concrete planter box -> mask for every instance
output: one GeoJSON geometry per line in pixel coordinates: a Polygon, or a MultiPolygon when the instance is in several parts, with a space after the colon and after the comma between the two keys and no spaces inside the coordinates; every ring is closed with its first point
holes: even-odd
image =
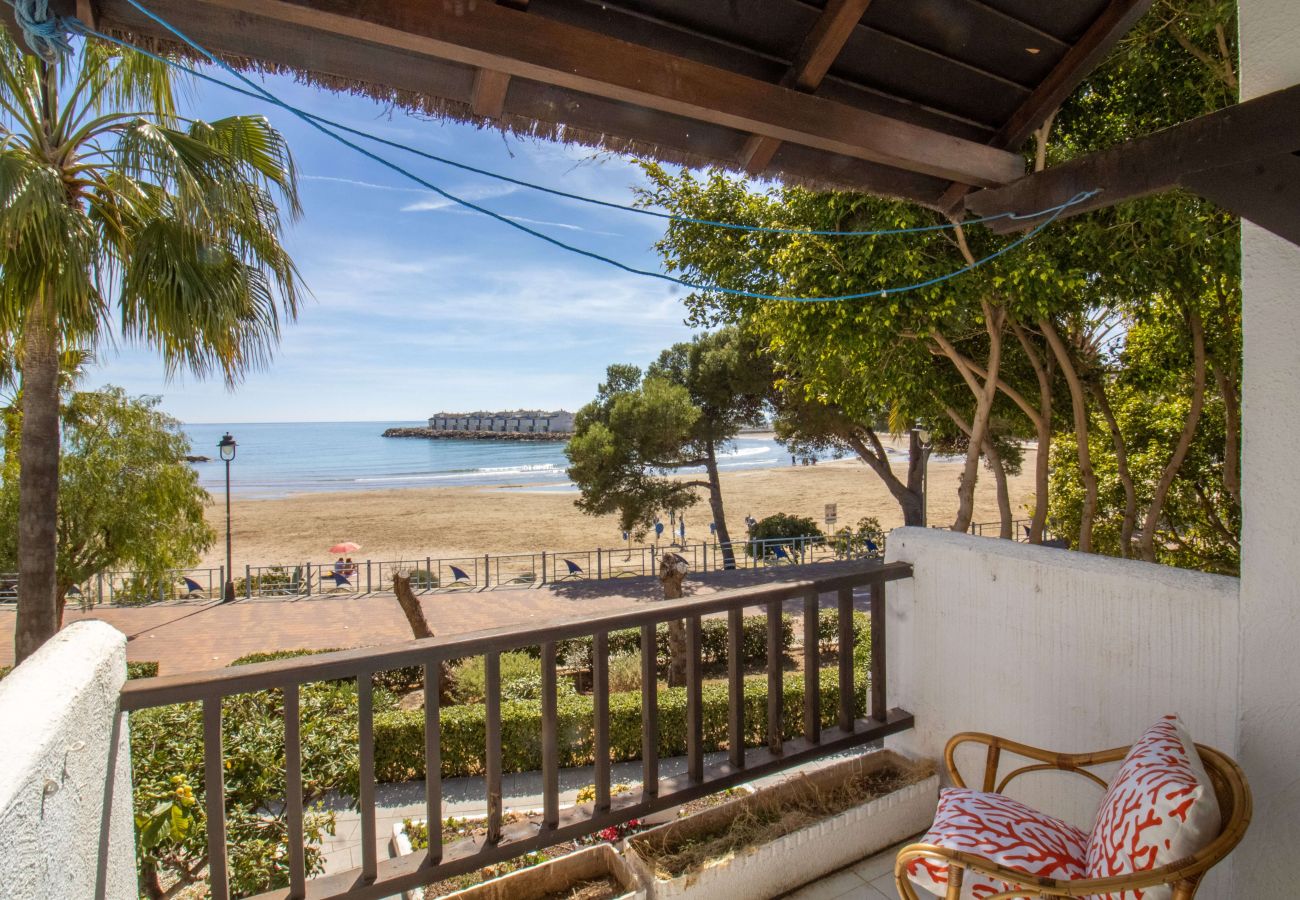
{"type": "MultiPolygon", "coordinates": [[[[646,896],[635,874],[611,844],[598,844],[444,896],[445,900],[534,900],[554,894],[581,883],[610,875],[623,886],[624,891],[617,900],[643,900],[646,896]]],[[[393,857],[414,852],[403,825],[399,823],[394,826],[390,845],[393,857]]],[[[404,900],[426,900],[426,892],[422,887],[401,893],[404,900]]]]}
{"type": "Polygon", "coordinates": [[[891,766],[920,774],[933,768],[890,751],[879,751],[787,779],[779,784],[626,839],[623,854],[653,900],[664,898],[772,897],[794,889],[925,830],[931,824],[937,804],[938,777],[932,773],[920,781],[760,845],[749,847],[670,880],[656,877],[653,862],[642,856],[639,849],[676,845],[719,830],[743,811],[782,806],[812,790],[825,791],[859,774],[867,774],[891,766]]]}

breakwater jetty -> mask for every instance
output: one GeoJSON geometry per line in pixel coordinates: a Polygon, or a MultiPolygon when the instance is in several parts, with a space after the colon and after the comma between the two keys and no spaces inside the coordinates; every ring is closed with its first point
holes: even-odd
{"type": "Polygon", "coordinates": [[[385,430],[381,436],[393,438],[406,438],[502,441],[525,442],[566,442],[572,435],[567,432],[507,432],[448,430],[439,430],[423,427],[394,427],[385,430]]]}

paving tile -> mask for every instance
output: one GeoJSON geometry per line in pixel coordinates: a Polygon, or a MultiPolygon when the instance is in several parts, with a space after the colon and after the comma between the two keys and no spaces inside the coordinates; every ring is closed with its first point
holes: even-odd
{"type": "Polygon", "coordinates": [[[871,882],[887,874],[892,878],[895,855],[893,851],[885,851],[852,866],[850,870],[866,881],[871,882]]]}
{"type": "Polygon", "coordinates": [[[879,892],[890,898],[896,898],[898,894],[897,888],[893,873],[891,872],[870,881],[871,886],[879,892]]]}
{"type": "Polygon", "coordinates": [[[850,871],[843,870],[820,879],[789,895],[785,900],[835,900],[835,898],[869,896],[865,893],[869,887],[865,881],[850,871]]]}

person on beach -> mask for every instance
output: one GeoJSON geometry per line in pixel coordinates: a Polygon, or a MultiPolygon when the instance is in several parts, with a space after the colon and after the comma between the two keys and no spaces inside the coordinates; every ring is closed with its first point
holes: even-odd
{"type": "Polygon", "coordinates": [[[340,575],[344,574],[344,567],[345,565],[343,557],[339,557],[333,565],[333,572],[340,575]]]}

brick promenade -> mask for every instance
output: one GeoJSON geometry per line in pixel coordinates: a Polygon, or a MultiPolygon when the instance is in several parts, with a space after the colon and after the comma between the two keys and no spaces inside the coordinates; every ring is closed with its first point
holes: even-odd
{"type": "MultiPolygon", "coordinates": [[[[129,661],[158,661],[161,675],[217,669],[248,653],[288,649],[356,648],[411,640],[410,630],[395,598],[390,593],[359,596],[318,596],[293,600],[253,599],[224,605],[207,600],[143,607],[103,608],[85,613],[69,608],[65,614],[65,624],[84,619],[101,619],[127,634],[129,661]]],[[[420,598],[431,628],[440,636],[497,628],[580,619],[595,612],[609,612],[653,601],[660,596],[658,581],[651,578],[549,584],[541,587],[437,593],[420,598]]],[[[838,571],[861,568],[861,561],[760,570],[708,573],[687,578],[687,595],[703,595],[722,589],[805,578],[826,577],[838,571]]],[[[7,604],[0,612],[0,665],[12,665],[15,608],[7,604]]]]}

